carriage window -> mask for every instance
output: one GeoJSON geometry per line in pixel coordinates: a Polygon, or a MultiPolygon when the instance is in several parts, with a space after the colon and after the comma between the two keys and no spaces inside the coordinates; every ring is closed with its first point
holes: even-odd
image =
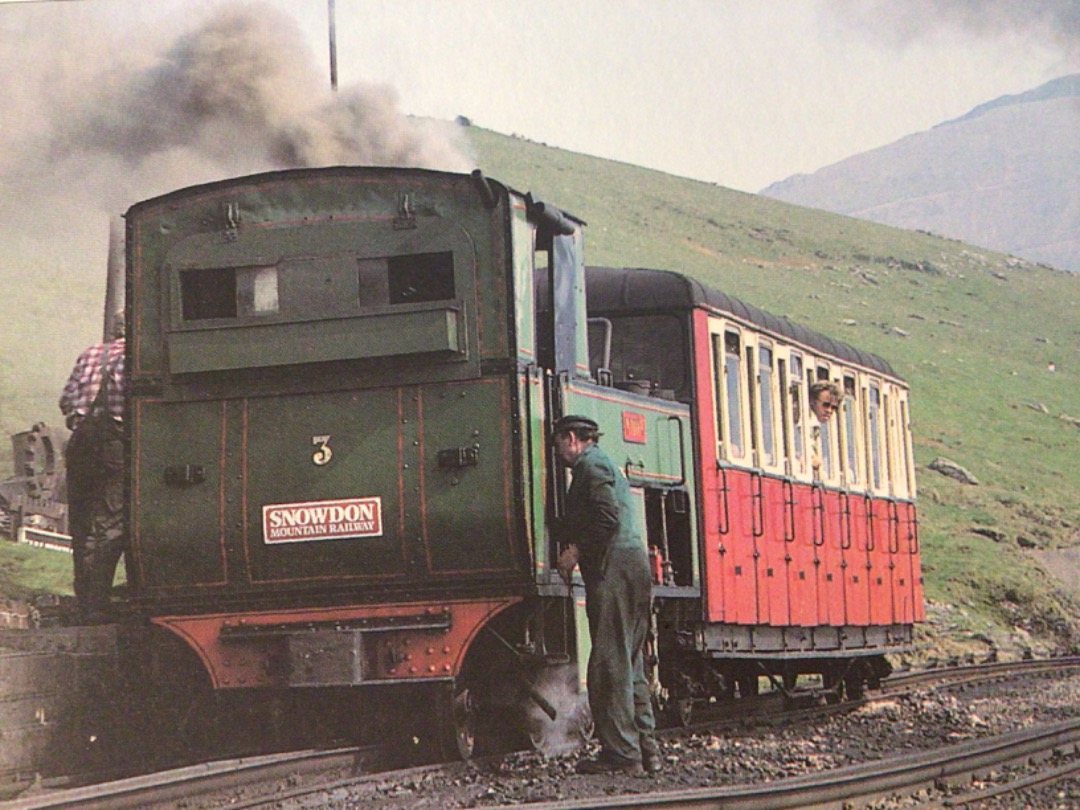
{"type": "MultiPolygon", "coordinates": [[[[726,393],[725,414],[728,423],[730,447],[730,457],[740,457],[744,455],[742,406],[741,383],[742,379],[741,338],[738,332],[725,332],[724,337],[724,345],[722,373],[718,353],[716,372],[718,376],[723,373],[723,389],[726,393]]],[[[721,389],[721,380],[717,379],[717,391],[721,389]]],[[[718,419],[722,407],[718,402],[718,419]]]]}
{"type": "Polygon", "coordinates": [[[801,356],[793,353],[790,360],[790,372],[791,382],[789,388],[790,406],[793,430],[793,450],[797,468],[803,471],[804,451],[804,439],[802,413],[803,360],[801,356]]]}
{"type": "Polygon", "coordinates": [[[897,452],[895,431],[896,420],[893,412],[894,402],[887,393],[883,398],[882,418],[884,425],[885,451],[885,470],[886,480],[890,486],[890,491],[895,493],[897,482],[897,452]]]}
{"type": "Polygon", "coordinates": [[[777,363],[778,390],[779,394],[778,401],[780,411],[779,418],[781,429],[781,440],[780,451],[786,467],[786,471],[790,474],[792,453],[791,440],[791,414],[788,400],[785,393],[788,387],[788,380],[787,361],[783,358],[778,358],[777,363]]]}
{"type": "Polygon", "coordinates": [[[777,463],[775,439],[773,391],[773,351],[771,347],[765,346],[759,346],[758,353],[758,392],[760,404],[762,436],[762,454],[766,464],[773,465],[777,463]]]}
{"type": "Polygon", "coordinates": [[[869,390],[868,428],[869,434],[869,457],[871,484],[876,490],[882,486],[882,452],[880,435],[881,431],[881,394],[880,389],[876,383],[871,383],[869,390]]]}
{"type": "Polygon", "coordinates": [[[843,430],[843,435],[845,439],[845,460],[848,477],[848,483],[857,483],[859,479],[857,448],[857,405],[855,381],[854,377],[845,376],[843,390],[844,398],[842,406],[843,430]]]}
{"type": "Polygon", "coordinates": [[[754,354],[752,347],[747,346],[745,352],[745,364],[749,406],[748,425],[750,436],[750,450],[756,454],[758,450],[758,438],[755,426],[757,414],[757,395],[755,389],[756,384],[754,354]]]}
{"type": "MultiPolygon", "coordinates": [[[[818,457],[821,465],[820,469],[821,475],[825,480],[832,480],[835,474],[834,459],[834,428],[839,418],[835,413],[832,418],[827,419],[824,423],[818,424],[815,417],[811,432],[811,440],[813,447],[812,455],[818,457]]],[[[817,365],[814,374],[817,381],[830,381],[830,371],[828,365],[817,365]]],[[[836,428],[835,432],[839,435],[840,429],[836,428]]]]}
{"type": "Polygon", "coordinates": [[[900,423],[897,435],[901,442],[904,483],[908,494],[913,496],[915,492],[913,474],[913,460],[911,454],[911,447],[908,435],[908,410],[906,401],[900,400],[900,423]]]}

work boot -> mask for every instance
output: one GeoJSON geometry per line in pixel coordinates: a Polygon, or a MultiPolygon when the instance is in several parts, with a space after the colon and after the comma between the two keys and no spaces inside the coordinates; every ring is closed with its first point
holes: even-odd
{"type": "Polygon", "coordinates": [[[663,766],[663,760],[656,740],[650,735],[642,734],[640,738],[640,745],[642,753],[642,766],[644,771],[648,774],[655,774],[662,770],[663,766]]]}
{"type": "Polygon", "coordinates": [[[641,763],[633,760],[619,760],[601,755],[594,759],[588,759],[578,762],[575,768],[575,773],[588,775],[611,774],[639,774],[643,771],[641,763]]]}
{"type": "Polygon", "coordinates": [[[659,751],[648,751],[643,753],[642,766],[645,772],[649,774],[655,774],[661,771],[663,767],[663,761],[659,751]]]}

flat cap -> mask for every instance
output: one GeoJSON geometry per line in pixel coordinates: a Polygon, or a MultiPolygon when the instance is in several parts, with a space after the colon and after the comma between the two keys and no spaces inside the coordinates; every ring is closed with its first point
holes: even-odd
{"type": "Polygon", "coordinates": [[[596,421],[584,416],[578,415],[565,415],[556,421],[552,430],[553,434],[557,434],[574,430],[578,430],[590,432],[599,432],[599,427],[596,421]]]}

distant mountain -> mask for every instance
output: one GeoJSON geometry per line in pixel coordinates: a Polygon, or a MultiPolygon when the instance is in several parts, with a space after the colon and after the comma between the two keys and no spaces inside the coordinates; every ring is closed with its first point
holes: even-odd
{"type": "Polygon", "coordinates": [[[978,106],[965,115],[883,147],[851,157],[809,175],[797,175],[771,185],[760,192],[763,196],[907,229],[923,230],[1080,273],[1080,73],[1056,79],[1026,93],[1005,96],[978,106]]]}

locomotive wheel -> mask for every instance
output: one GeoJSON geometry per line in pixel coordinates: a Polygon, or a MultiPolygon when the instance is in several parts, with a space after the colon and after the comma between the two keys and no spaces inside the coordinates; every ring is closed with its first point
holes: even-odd
{"type": "Polygon", "coordinates": [[[694,707],[694,702],[692,698],[687,697],[678,699],[675,703],[676,716],[681,727],[685,728],[689,728],[692,722],[694,707]]]}
{"type": "Polygon", "coordinates": [[[476,750],[477,728],[477,714],[476,701],[471,690],[467,688],[459,692],[452,702],[451,713],[454,741],[458,755],[464,760],[472,759],[476,750]]]}

